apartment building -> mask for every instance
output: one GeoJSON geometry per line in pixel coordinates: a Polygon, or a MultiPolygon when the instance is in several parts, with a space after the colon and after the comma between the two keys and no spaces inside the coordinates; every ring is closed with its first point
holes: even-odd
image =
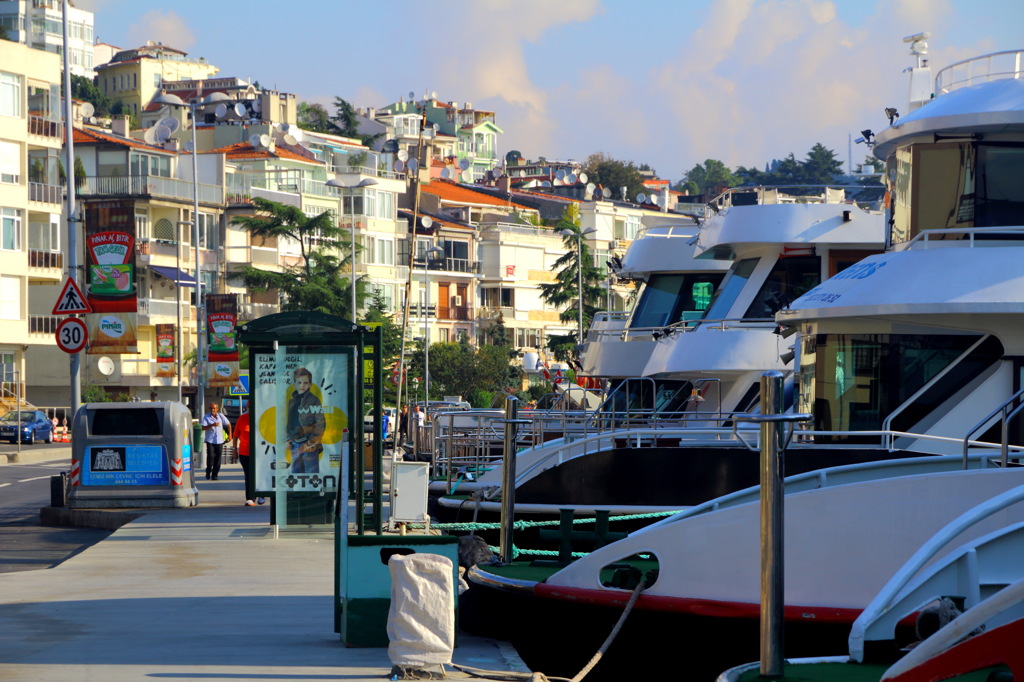
{"type": "Polygon", "coordinates": [[[119,51],[112,60],[96,67],[96,84],[112,101],[124,104],[131,113],[137,116],[144,111],[151,101],[161,90],[165,81],[195,81],[213,77],[220,70],[201,57],[197,59],[189,58],[188,53],[150,40],[145,46],[119,51]]]}
{"type": "MultiPolygon", "coordinates": [[[[55,348],[55,324],[47,317],[56,302],[57,286],[67,273],[62,249],[66,233],[61,219],[63,195],[61,185],[62,167],[59,160],[63,131],[60,119],[59,87],[61,67],[58,55],[8,41],[0,41],[0,361],[4,369],[0,399],[17,394],[32,398],[32,388],[42,367],[30,360],[31,351],[40,348],[55,348]]],[[[65,372],[64,387],[68,387],[68,376],[65,372]]],[[[66,358],[60,366],[67,368],[66,358]]]]}
{"type": "MultiPolygon", "coordinates": [[[[64,47],[62,0],[1,0],[0,5],[0,23],[7,31],[8,39],[35,49],[61,55],[64,47]]],[[[91,79],[95,76],[94,65],[94,16],[92,12],[76,7],[69,2],[68,15],[68,50],[71,73],[91,79]]]]}

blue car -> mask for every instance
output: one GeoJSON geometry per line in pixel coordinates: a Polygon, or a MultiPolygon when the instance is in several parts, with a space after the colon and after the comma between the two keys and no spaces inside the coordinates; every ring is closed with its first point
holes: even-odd
{"type": "Polygon", "coordinates": [[[43,412],[38,410],[24,410],[20,411],[11,411],[0,417],[0,439],[14,444],[20,438],[23,443],[33,444],[39,440],[50,444],[53,440],[53,425],[43,412]]]}

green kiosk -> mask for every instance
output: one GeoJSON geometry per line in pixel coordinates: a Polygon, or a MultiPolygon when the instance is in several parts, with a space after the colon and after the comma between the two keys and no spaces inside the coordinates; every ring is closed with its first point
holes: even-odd
{"type": "Polygon", "coordinates": [[[271,498],[273,521],[281,531],[333,524],[335,541],[335,627],[346,646],[365,647],[388,646],[386,626],[390,601],[390,576],[387,561],[390,555],[423,552],[442,554],[452,559],[457,572],[457,537],[384,534],[383,456],[381,439],[373,438],[369,468],[363,456],[363,414],[372,409],[374,434],[381,431],[383,385],[380,329],[371,329],[331,315],[305,311],[292,311],[259,318],[238,327],[238,340],[250,349],[250,464],[257,494],[271,498]]]}

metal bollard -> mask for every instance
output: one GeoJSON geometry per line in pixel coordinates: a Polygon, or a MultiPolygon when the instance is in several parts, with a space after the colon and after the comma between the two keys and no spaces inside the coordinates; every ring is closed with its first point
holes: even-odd
{"type": "Polygon", "coordinates": [[[495,422],[505,424],[503,447],[503,477],[500,525],[500,537],[499,552],[501,561],[510,564],[512,560],[516,470],[516,442],[518,425],[530,423],[530,420],[517,419],[519,399],[513,396],[506,398],[505,418],[495,422]]]}

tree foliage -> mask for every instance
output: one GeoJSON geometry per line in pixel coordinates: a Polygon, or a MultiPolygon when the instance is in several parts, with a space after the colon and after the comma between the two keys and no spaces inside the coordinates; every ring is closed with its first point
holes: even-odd
{"type": "Polygon", "coordinates": [[[736,173],[746,184],[755,185],[827,185],[835,182],[837,177],[842,175],[842,163],[833,152],[817,142],[808,153],[805,161],[799,161],[792,152],[785,158],[774,163],[768,170],[762,171],[756,168],[737,167],[736,173]]]}
{"type": "Polygon", "coordinates": [[[82,101],[91,103],[95,110],[95,115],[99,117],[105,117],[109,116],[113,113],[112,108],[113,104],[111,100],[100,88],[96,86],[93,80],[80,76],[71,74],[71,90],[73,98],[82,101]]]}
{"type": "MultiPolygon", "coordinates": [[[[555,282],[539,284],[541,299],[553,307],[562,308],[559,319],[564,323],[578,322],[579,312],[579,302],[582,296],[583,306],[583,330],[587,329],[604,295],[604,290],[600,285],[604,278],[600,270],[595,266],[591,250],[581,232],[579,206],[574,201],[566,207],[560,220],[552,229],[562,235],[567,252],[556,260],[552,268],[555,273],[555,282]],[[582,265],[582,292],[579,285],[581,261],[582,265]],[[570,234],[561,234],[564,230],[570,234]]],[[[566,335],[549,335],[547,347],[555,354],[556,359],[563,361],[578,359],[577,333],[566,335]]]]}
{"type": "Polygon", "coordinates": [[[297,123],[300,128],[314,132],[326,134],[334,134],[336,131],[331,121],[327,110],[320,104],[304,102],[300,102],[297,107],[297,123]]]}
{"type": "MultiPolygon", "coordinates": [[[[350,278],[342,278],[338,273],[347,271],[346,264],[350,262],[351,252],[341,257],[348,249],[348,240],[342,239],[349,231],[340,228],[328,210],[314,217],[307,217],[301,209],[253,196],[255,215],[237,217],[233,222],[241,226],[258,242],[289,238],[299,243],[300,260],[298,264],[286,267],[280,272],[265,270],[249,265],[244,266],[238,276],[249,287],[257,291],[276,290],[282,295],[282,310],[310,310],[352,319],[350,278]]],[[[361,293],[357,283],[357,295],[361,293]]]]}
{"type": "Polygon", "coordinates": [[[603,153],[596,153],[590,155],[584,165],[584,169],[588,176],[589,181],[611,190],[613,199],[622,199],[621,188],[626,186],[626,197],[630,200],[639,193],[644,191],[643,178],[640,171],[634,163],[615,160],[603,153]]]}
{"type": "Polygon", "coordinates": [[[684,178],[677,187],[681,191],[696,195],[705,195],[707,199],[725,189],[739,184],[740,180],[721,160],[708,159],[702,164],[697,164],[684,174],[684,178]]]}

